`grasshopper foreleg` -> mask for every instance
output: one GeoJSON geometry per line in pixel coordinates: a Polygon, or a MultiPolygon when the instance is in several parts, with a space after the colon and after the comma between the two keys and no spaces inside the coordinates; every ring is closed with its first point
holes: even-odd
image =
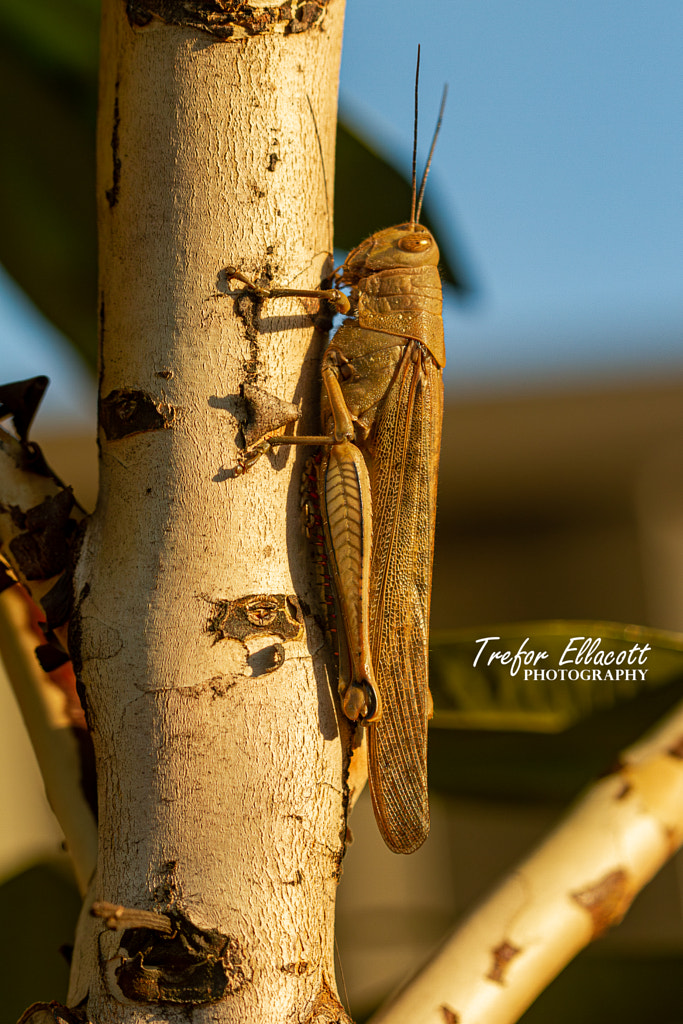
{"type": "Polygon", "coordinates": [[[226,268],[225,272],[227,280],[238,280],[245,284],[248,291],[252,292],[257,298],[262,299],[278,297],[304,297],[317,298],[330,302],[338,312],[344,314],[350,311],[350,303],[348,297],[340,290],[336,288],[330,289],[315,289],[311,290],[301,289],[265,288],[256,284],[235,268],[230,266],[226,268]]]}
{"type": "Polygon", "coordinates": [[[321,446],[335,444],[335,438],[323,434],[322,436],[277,436],[263,439],[243,452],[239,458],[235,472],[236,476],[242,475],[251,469],[254,464],[263,456],[273,451],[276,447],[286,445],[298,445],[321,446]]]}

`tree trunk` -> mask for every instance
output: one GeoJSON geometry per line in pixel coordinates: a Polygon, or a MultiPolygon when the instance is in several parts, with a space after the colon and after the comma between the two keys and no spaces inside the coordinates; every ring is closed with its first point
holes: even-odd
{"type": "Polygon", "coordinates": [[[306,432],[317,431],[318,358],[322,337],[313,324],[319,304],[283,298],[258,306],[225,279],[226,265],[281,285],[315,288],[330,265],[334,133],[344,0],[279,5],[138,3],[104,0],[98,145],[98,198],[100,242],[100,487],[97,508],[87,527],[77,567],[70,643],[96,751],[99,805],[99,859],[79,927],[68,1005],[85,1007],[92,1023],[341,1020],[333,969],[334,900],[345,840],[345,745],[323,652],[322,634],[309,610],[315,599],[299,508],[299,480],[305,455],[280,451],[243,476],[233,473],[246,435],[292,418],[260,392],[300,405],[306,432]],[[89,913],[93,900],[119,906],[117,931],[89,913]],[[157,914],[138,927],[140,909],[157,914]]]}

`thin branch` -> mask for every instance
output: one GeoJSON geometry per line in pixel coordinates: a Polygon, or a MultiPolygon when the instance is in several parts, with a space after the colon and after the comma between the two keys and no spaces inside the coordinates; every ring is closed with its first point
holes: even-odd
{"type": "Polygon", "coordinates": [[[23,716],[42,774],[49,802],[64,833],[75,871],[80,890],[84,894],[95,866],[97,854],[97,829],[93,814],[85,798],[81,783],[81,770],[77,743],[67,711],[64,694],[50,683],[34,656],[35,635],[30,625],[26,602],[16,586],[0,593],[0,656],[23,716]]]}

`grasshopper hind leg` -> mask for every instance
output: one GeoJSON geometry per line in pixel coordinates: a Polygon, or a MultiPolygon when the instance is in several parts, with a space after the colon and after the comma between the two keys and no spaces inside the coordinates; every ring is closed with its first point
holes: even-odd
{"type": "Polygon", "coordinates": [[[324,456],[319,469],[321,502],[326,548],[349,656],[350,670],[340,678],[339,688],[343,712],[351,721],[378,722],[382,712],[381,697],[376,681],[370,651],[369,620],[369,590],[372,523],[370,484],[367,466],[360,450],[351,441],[346,440],[332,445],[324,456]]]}

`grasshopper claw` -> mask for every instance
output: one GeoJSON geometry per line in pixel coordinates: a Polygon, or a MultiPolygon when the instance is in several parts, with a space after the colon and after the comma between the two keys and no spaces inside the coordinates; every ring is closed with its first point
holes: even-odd
{"type": "Polygon", "coordinates": [[[262,456],[273,450],[273,447],[268,440],[264,440],[246,450],[242,454],[239,458],[235,471],[235,475],[238,476],[245,474],[262,456]]]}

